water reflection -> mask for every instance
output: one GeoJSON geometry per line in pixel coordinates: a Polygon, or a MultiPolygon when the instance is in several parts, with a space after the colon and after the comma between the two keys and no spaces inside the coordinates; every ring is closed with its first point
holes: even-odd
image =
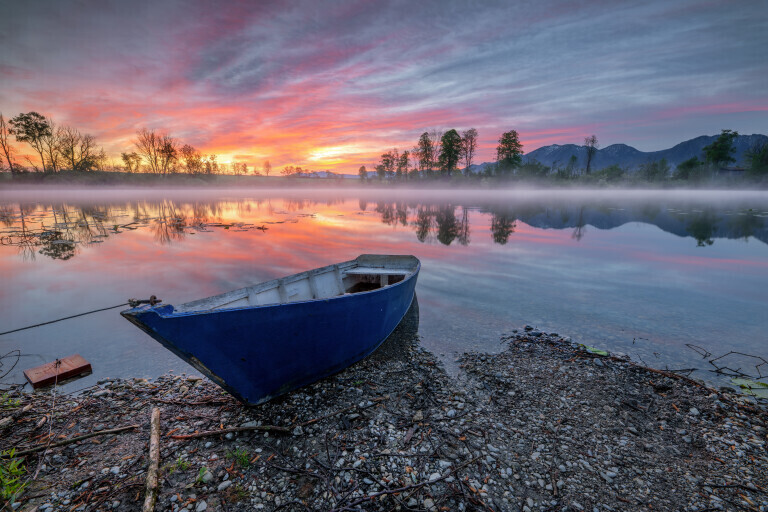
{"type": "MultiPolygon", "coordinates": [[[[0,323],[6,330],[154,294],[172,305],[355,257],[364,252],[418,255],[423,264],[418,290],[421,308],[417,331],[420,342],[439,355],[468,350],[499,350],[499,336],[527,323],[549,331],[563,332],[586,344],[618,350],[662,367],[690,368],[699,363],[687,357],[686,343],[713,349],[727,339],[730,348],[767,357],[764,312],[768,305],[768,199],[733,200],[716,206],[706,201],[580,199],[512,197],[501,201],[455,194],[441,196],[392,195],[285,197],[273,193],[260,195],[174,196],[106,201],[20,200],[0,202],[0,274],[4,277],[0,297],[0,323]]],[[[105,313],[0,339],[0,354],[19,347],[38,364],[76,352],[97,363],[93,379],[108,376],[157,376],[170,368],[181,370],[173,359],[116,315],[105,313]]],[[[450,354],[442,360],[450,367],[454,358],[450,354]]]]}
{"type": "Polygon", "coordinates": [[[516,220],[508,214],[504,213],[494,213],[492,216],[491,230],[494,243],[504,245],[508,242],[510,235],[515,232],[516,220]]]}
{"type": "MultiPolygon", "coordinates": [[[[315,214],[305,212],[316,207],[355,210],[349,200],[334,198],[315,200],[291,198],[271,199],[249,200],[177,201],[166,199],[155,201],[138,201],[119,204],[79,204],[9,203],[0,205],[0,244],[15,247],[23,259],[32,260],[39,254],[52,259],[69,260],[78,254],[81,247],[101,243],[108,237],[139,229],[149,229],[158,244],[167,245],[181,241],[188,235],[218,229],[237,231],[267,230],[266,225],[295,222],[315,214]],[[242,221],[255,215],[262,217],[258,223],[242,221]]],[[[587,235],[589,226],[604,230],[614,229],[632,222],[653,225],[669,233],[694,239],[698,247],[712,246],[718,238],[768,241],[767,212],[754,208],[724,208],[689,206],[683,208],[647,203],[623,205],[612,203],[550,205],[542,202],[521,202],[509,204],[491,204],[458,205],[448,202],[414,202],[378,200],[373,210],[383,224],[397,228],[410,228],[419,242],[469,246],[472,229],[483,223],[483,218],[470,221],[470,210],[477,210],[490,221],[489,231],[493,244],[506,245],[520,222],[535,228],[571,230],[571,238],[579,242],[587,235]]],[[[369,200],[358,199],[356,213],[368,214],[369,200]]]]}

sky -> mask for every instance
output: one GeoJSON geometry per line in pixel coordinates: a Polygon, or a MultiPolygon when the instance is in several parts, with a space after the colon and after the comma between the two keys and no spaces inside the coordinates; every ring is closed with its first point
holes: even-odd
{"type": "MultiPolygon", "coordinates": [[[[370,166],[389,148],[410,149],[423,131],[477,128],[480,137],[476,163],[494,160],[497,141],[503,132],[516,129],[527,153],[545,144],[582,144],[585,136],[596,134],[601,147],[623,142],[643,151],[661,150],[700,135],[714,135],[727,128],[743,134],[768,133],[768,4],[765,0],[715,1],[522,0],[493,2],[480,0],[227,2],[121,0],[24,1],[0,0],[0,110],[7,119],[21,112],[36,111],[93,136],[113,157],[130,150],[137,131],[144,128],[165,132],[224,162],[244,162],[259,169],[267,159],[275,170],[287,165],[354,173],[360,165],[370,166]]],[[[21,154],[32,152],[18,143],[21,154]]]]}

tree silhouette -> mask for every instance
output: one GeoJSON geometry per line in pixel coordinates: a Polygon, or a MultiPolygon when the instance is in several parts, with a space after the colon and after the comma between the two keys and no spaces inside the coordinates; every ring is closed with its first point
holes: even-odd
{"type": "Polygon", "coordinates": [[[429,176],[431,175],[433,164],[435,157],[432,141],[428,132],[423,132],[418,141],[417,145],[414,149],[414,153],[418,155],[418,169],[429,176]]]}
{"type": "Polygon", "coordinates": [[[94,137],[87,134],[83,135],[77,130],[68,126],[64,126],[59,129],[59,146],[61,154],[69,168],[73,170],[88,171],[95,169],[97,165],[96,143],[94,137]]]}
{"type": "Polygon", "coordinates": [[[494,243],[501,245],[505,245],[508,241],[510,235],[514,232],[516,225],[516,219],[508,213],[493,213],[491,225],[491,232],[494,243]]]}
{"type": "Polygon", "coordinates": [[[37,252],[52,259],[67,260],[73,257],[76,252],[76,247],[74,243],[63,238],[61,231],[51,231],[41,234],[40,239],[44,246],[37,252]]]}
{"type": "Polygon", "coordinates": [[[718,138],[709,145],[705,146],[703,150],[706,162],[713,165],[719,166],[723,166],[736,161],[731,155],[736,151],[733,144],[735,138],[739,136],[738,132],[730,130],[722,130],[718,138]]]}
{"type": "Polygon", "coordinates": [[[703,213],[696,215],[687,226],[687,231],[697,242],[697,247],[704,247],[713,245],[714,242],[713,237],[717,220],[712,212],[704,212],[703,213]]]}
{"type": "Polygon", "coordinates": [[[445,245],[450,245],[459,234],[459,226],[455,214],[455,207],[451,205],[445,205],[440,207],[439,208],[435,218],[437,225],[437,238],[439,242],[445,245]]]}
{"type": "Polygon", "coordinates": [[[464,172],[466,176],[470,176],[470,169],[477,145],[477,139],[478,133],[475,128],[472,128],[462,133],[461,142],[461,156],[464,162],[464,172]]]}
{"type": "Polygon", "coordinates": [[[497,148],[497,163],[498,171],[504,174],[510,173],[513,169],[521,164],[522,160],[522,151],[523,147],[519,140],[519,136],[516,130],[503,133],[499,140],[497,148]]]}
{"type": "Polygon", "coordinates": [[[0,114],[0,149],[5,157],[8,165],[9,171],[13,174],[17,172],[16,166],[12,159],[13,152],[13,148],[10,143],[9,138],[11,134],[10,130],[1,112],[0,114]]]}
{"type": "Polygon", "coordinates": [[[178,143],[174,138],[165,133],[158,133],[154,130],[148,130],[145,128],[137,131],[137,137],[134,143],[139,154],[143,156],[147,162],[150,172],[157,174],[166,174],[175,170],[175,164],[179,156],[178,143]]]}
{"type": "Polygon", "coordinates": [[[39,154],[43,170],[45,170],[45,159],[44,157],[45,147],[43,139],[51,133],[51,128],[46,118],[40,114],[34,111],[20,114],[9,121],[10,128],[9,133],[14,134],[17,141],[28,143],[39,154]]]}
{"type": "Polygon", "coordinates": [[[414,222],[414,226],[417,239],[420,242],[425,242],[429,235],[433,225],[433,219],[434,215],[429,206],[422,206],[417,209],[416,219],[414,222]]]}
{"type": "Polygon", "coordinates": [[[460,158],[462,149],[462,141],[461,137],[455,129],[451,129],[442,136],[439,157],[439,165],[443,176],[450,177],[456,168],[460,158]]]}
{"type": "Polygon", "coordinates": [[[590,173],[592,161],[599,147],[598,140],[595,134],[585,137],[584,141],[584,145],[586,148],[587,154],[586,171],[585,169],[586,175],[590,173]]]}

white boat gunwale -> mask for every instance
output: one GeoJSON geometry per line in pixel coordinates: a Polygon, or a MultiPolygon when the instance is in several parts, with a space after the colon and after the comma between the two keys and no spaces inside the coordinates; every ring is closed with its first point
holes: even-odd
{"type": "MultiPolygon", "coordinates": [[[[167,312],[161,308],[157,311],[162,317],[197,315],[257,308],[278,307],[305,303],[347,298],[380,291],[385,288],[394,287],[405,282],[421,268],[417,258],[407,266],[394,266],[363,264],[358,260],[368,255],[363,255],[357,259],[313,269],[200,299],[173,306],[173,310],[167,312]],[[341,274],[336,290],[320,292],[317,288],[317,277],[336,273],[341,274]],[[303,282],[307,284],[311,297],[302,297],[290,300],[299,293],[287,294],[289,285],[303,282]],[[379,285],[374,289],[350,292],[354,285],[364,281],[365,277],[372,280],[379,279],[379,285]],[[279,298],[262,304],[255,301],[251,304],[251,297],[276,290],[279,298]],[[361,279],[348,286],[344,286],[343,279],[348,276],[361,279]],[[248,300],[248,304],[236,304],[243,301],[248,300]],[[390,282],[390,276],[395,278],[395,282],[390,282]]],[[[408,257],[396,257],[409,262],[408,257]]]]}

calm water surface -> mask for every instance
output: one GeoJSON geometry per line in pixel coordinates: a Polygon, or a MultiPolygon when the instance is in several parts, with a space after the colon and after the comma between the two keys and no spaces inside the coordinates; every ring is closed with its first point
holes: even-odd
{"type": "MultiPolygon", "coordinates": [[[[703,192],[684,195],[672,193],[500,191],[490,192],[352,192],[256,191],[166,192],[89,190],[81,193],[0,192],[0,332],[154,294],[173,305],[369,253],[415,254],[423,262],[417,290],[419,304],[418,337],[423,346],[439,355],[449,371],[456,371],[455,358],[465,350],[500,351],[500,337],[527,324],[545,331],[561,333],[587,345],[628,353],[632,358],[660,368],[697,369],[692,375],[721,384],[727,380],[711,372],[710,359],[737,350],[716,363],[756,376],[768,374],[768,318],[768,195],[761,193],[703,192]]],[[[2,383],[23,381],[21,370],[77,352],[93,363],[94,375],[69,385],[70,390],[85,387],[104,377],[155,377],[166,372],[194,371],[118,315],[117,309],[0,337],[2,383]]]]}

